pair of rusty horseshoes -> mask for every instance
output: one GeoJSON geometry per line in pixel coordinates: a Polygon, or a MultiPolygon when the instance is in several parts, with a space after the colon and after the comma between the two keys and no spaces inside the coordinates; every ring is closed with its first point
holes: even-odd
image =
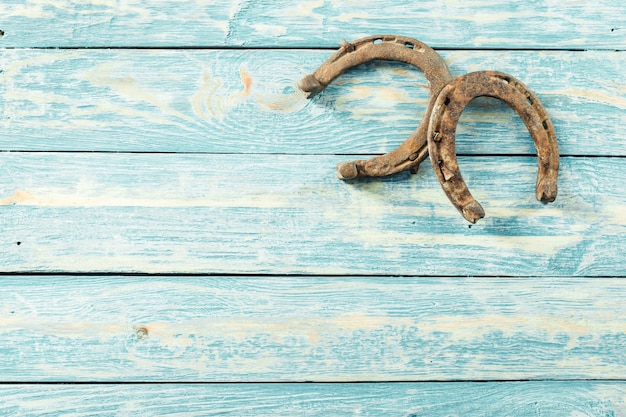
{"type": "Polygon", "coordinates": [[[556,199],[559,156],[554,128],[538,97],[520,81],[510,75],[494,71],[480,71],[453,78],[444,60],[432,49],[420,41],[408,37],[389,35],[377,35],[363,38],[350,43],[343,41],[339,50],[323,63],[317,70],[300,81],[298,86],[310,99],[320,92],[338,76],[352,67],[374,60],[399,61],[413,65],[422,70],[430,86],[429,102],[421,123],[412,135],[394,151],[368,160],[358,160],[337,164],[339,179],[351,179],[361,177],[384,176],[407,170],[416,173],[420,162],[430,153],[431,164],[446,195],[467,221],[473,223],[484,216],[484,209],[472,196],[460,173],[455,151],[455,134],[458,121],[465,106],[473,99],[480,96],[496,97],[509,104],[519,115],[527,127],[535,144],[539,165],[536,187],[536,199],[543,202],[552,202],[556,199]]]}

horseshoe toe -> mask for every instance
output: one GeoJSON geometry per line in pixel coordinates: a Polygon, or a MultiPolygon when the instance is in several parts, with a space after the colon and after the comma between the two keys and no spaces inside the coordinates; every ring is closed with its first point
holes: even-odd
{"type": "Polygon", "coordinates": [[[422,71],[430,85],[429,103],[420,125],[412,135],[397,149],[384,155],[365,160],[359,160],[341,163],[337,167],[339,179],[346,179],[373,176],[384,176],[407,170],[415,173],[420,162],[426,158],[428,151],[426,138],[428,121],[435,99],[441,90],[452,78],[446,63],[433,49],[413,38],[391,35],[368,36],[352,42],[341,41],[340,49],[331,56],[313,73],[304,77],[298,84],[299,88],[306,93],[308,98],[314,97],[343,72],[355,66],[374,60],[398,61],[413,65],[422,71]]]}
{"type": "Polygon", "coordinates": [[[536,148],[538,160],[538,173],[536,185],[536,199],[543,202],[553,202],[557,194],[557,183],[559,164],[559,155],[555,132],[552,124],[538,97],[520,81],[508,74],[492,71],[478,71],[456,78],[443,88],[436,101],[431,114],[428,135],[428,147],[433,168],[444,191],[452,203],[468,221],[473,223],[485,215],[481,206],[472,196],[460,173],[455,152],[455,133],[457,124],[464,108],[474,97],[485,96],[499,98],[508,104],[518,113],[530,132],[536,148]]]}

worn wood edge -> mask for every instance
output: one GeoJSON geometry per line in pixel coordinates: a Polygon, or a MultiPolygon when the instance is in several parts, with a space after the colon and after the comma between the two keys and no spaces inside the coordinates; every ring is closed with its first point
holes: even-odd
{"type": "Polygon", "coordinates": [[[415,177],[406,173],[383,179],[343,182],[336,178],[335,165],[345,156],[259,155],[99,154],[1,153],[0,159],[0,242],[3,251],[2,272],[92,272],[327,274],[509,275],[533,275],[626,276],[624,194],[619,178],[626,177],[620,158],[562,158],[558,200],[546,205],[535,201],[536,158],[526,157],[461,157],[461,171],[477,199],[484,205],[487,216],[476,225],[469,225],[449,203],[429,167],[423,167],[415,177]]]}
{"type": "Polygon", "coordinates": [[[459,381],[575,379],[620,379],[625,372],[626,327],[621,300],[626,296],[626,279],[541,278],[299,277],[282,276],[232,277],[1,276],[0,381],[118,382],[123,381],[202,381],[206,382],[261,381],[303,382],[308,381],[459,381]]]}
{"type": "Polygon", "coordinates": [[[187,416],[223,415],[272,416],[352,415],[371,416],[395,415],[409,417],[419,416],[481,415],[529,417],[541,414],[556,417],[587,416],[607,416],[622,417],[626,415],[626,384],[622,382],[605,383],[597,382],[532,382],[528,383],[470,383],[436,384],[430,383],[396,384],[275,384],[253,385],[249,384],[175,385],[20,385],[0,386],[0,412],[6,417],[38,415],[54,412],[69,415],[93,414],[104,415],[159,415],[183,413],[187,416]]]}
{"type": "MultiPolygon", "coordinates": [[[[0,150],[178,152],[329,154],[360,154],[383,153],[394,149],[414,131],[422,117],[427,98],[427,82],[418,70],[403,64],[376,62],[350,71],[330,85],[320,97],[309,101],[295,86],[296,82],[323,62],[330,51],[254,50],[82,50],[65,51],[51,50],[0,50],[0,150]]],[[[626,90],[622,75],[626,72],[626,52],[441,51],[454,76],[478,70],[500,70],[519,78],[538,94],[555,125],[560,152],[566,155],[626,155],[621,126],[626,124],[626,90]]],[[[513,110],[495,99],[483,99],[471,104],[463,114],[456,137],[460,154],[534,154],[533,144],[525,127],[513,110]]]]}
{"type": "Polygon", "coordinates": [[[158,46],[177,47],[200,46],[231,47],[333,47],[343,38],[350,40],[379,33],[395,33],[419,38],[435,47],[468,48],[546,48],[585,49],[600,48],[613,50],[626,48],[625,21],[626,9],[622,3],[606,0],[587,3],[513,4],[503,1],[485,3],[480,1],[411,3],[409,8],[402,2],[364,0],[358,3],[307,1],[246,2],[234,0],[211,4],[189,0],[172,3],[153,2],[135,3],[123,7],[116,3],[76,3],[69,0],[56,0],[53,6],[21,0],[15,0],[7,4],[0,5],[1,29],[0,47],[109,47],[158,46]]]}

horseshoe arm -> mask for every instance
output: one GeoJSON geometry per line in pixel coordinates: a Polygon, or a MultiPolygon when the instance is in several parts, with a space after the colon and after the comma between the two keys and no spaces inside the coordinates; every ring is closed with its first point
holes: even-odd
{"type": "Polygon", "coordinates": [[[343,180],[365,177],[381,177],[408,170],[413,174],[417,173],[419,165],[428,155],[428,149],[426,141],[427,130],[424,123],[421,123],[417,130],[397,148],[389,153],[366,160],[357,160],[344,162],[337,164],[337,173],[339,178],[343,180]]]}
{"type": "Polygon", "coordinates": [[[384,176],[407,170],[416,173],[419,163],[425,159],[428,153],[426,137],[429,118],[435,99],[441,90],[452,78],[445,61],[431,48],[419,41],[412,38],[392,35],[377,35],[363,38],[350,43],[343,41],[338,51],[329,58],[315,71],[301,80],[297,86],[311,98],[318,94],[337,77],[350,68],[374,60],[384,60],[404,62],[421,69],[430,85],[429,103],[420,125],[400,147],[389,153],[366,160],[359,160],[340,163],[337,167],[339,179],[349,179],[372,176],[384,176]]]}
{"type": "Polygon", "coordinates": [[[539,98],[519,80],[507,74],[494,71],[480,71],[467,74],[454,80],[444,87],[437,99],[431,114],[428,133],[428,146],[432,166],[444,191],[454,206],[460,211],[464,218],[473,223],[484,216],[484,210],[471,194],[461,175],[455,151],[455,137],[456,127],[463,109],[474,97],[489,96],[503,100],[517,112],[526,125],[535,144],[538,160],[538,172],[536,186],[536,199],[543,202],[552,202],[556,199],[559,162],[559,153],[554,128],[539,98]]]}
{"type": "Polygon", "coordinates": [[[297,86],[311,98],[319,93],[336,78],[350,68],[375,60],[398,61],[413,65],[423,71],[429,83],[436,85],[438,93],[452,78],[445,62],[434,50],[418,40],[408,37],[392,35],[375,35],[356,40],[350,43],[345,41],[341,42],[339,50],[330,57],[316,70],[311,74],[304,77],[297,86]]]}

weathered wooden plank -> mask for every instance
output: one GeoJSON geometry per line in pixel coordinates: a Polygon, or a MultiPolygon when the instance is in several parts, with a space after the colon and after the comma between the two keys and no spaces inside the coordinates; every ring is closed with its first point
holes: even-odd
{"type": "Polygon", "coordinates": [[[164,1],[81,1],[61,0],[49,1],[4,0],[0,6],[0,46],[26,47],[145,46],[280,46],[305,47],[334,46],[341,38],[352,39],[376,33],[396,33],[419,38],[433,46],[459,48],[595,48],[618,49],[626,47],[626,7],[623,2],[608,0],[589,2],[540,2],[478,1],[422,1],[409,4],[391,1],[329,2],[313,0],[266,0],[248,1],[236,0],[213,2],[189,0],[164,1]]]}
{"type": "Polygon", "coordinates": [[[147,272],[470,275],[549,275],[626,276],[626,223],[623,184],[626,166],[620,158],[563,158],[557,202],[545,206],[535,200],[536,157],[464,157],[459,164],[470,187],[486,209],[487,217],[471,228],[445,197],[427,161],[416,177],[405,173],[389,178],[348,183],[337,180],[334,165],[346,156],[166,154],[92,154],[4,153],[0,155],[0,238],[3,271],[147,272]]]}
{"type": "MultiPolygon", "coordinates": [[[[421,119],[426,103],[425,79],[419,71],[403,64],[375,63],[349,72],[313,101],[307,101],[294,85],[303,75],[312,71],[329,55],[330,51],[101,50],[53,51],[5,50],[0,52],[0,150],[45,150],[282,153],[382,153],[397,147],[415,128],[421,119]]],[[[561,153],[568,155],[626,155],[626,147],[621,126],[626,125],[626,53],[607,52],[442,51],[454,75],[484,69],[495,69],[510,73],[525,81],[540,96],[555,124],[561,153]]],[[[513,110],[491,98],[470,106],[463,115],[458,132],[458,151],[467,154],[534,154],[534,148],[525,128],[513,110]]]]}
{"type": "Polygon", "coordinates": [[[102,385],[0,386],[0,412],[5,416],[38,416],[56,413],[64,415],[137,416],[171,415],[200,416],[214,415],[255,416],[407,416],[464,416],[535,417],[542,414],[557,417],[588,416],[626,417],[626,388],[624,383],[572,382],[534,382],[530,383],[486,383],[354,384],[179,385],[134,385],[130,386],[102,385]]]}
{"type": "Polygon", "coordinates": [[[566,379],[621,379],[626,371],[626,320],[623,303],[626,296],[626,279],[514,278],[272,277],[46,276],[0,276],[0,381],[216,381],[406,381],[566,379]]]}

